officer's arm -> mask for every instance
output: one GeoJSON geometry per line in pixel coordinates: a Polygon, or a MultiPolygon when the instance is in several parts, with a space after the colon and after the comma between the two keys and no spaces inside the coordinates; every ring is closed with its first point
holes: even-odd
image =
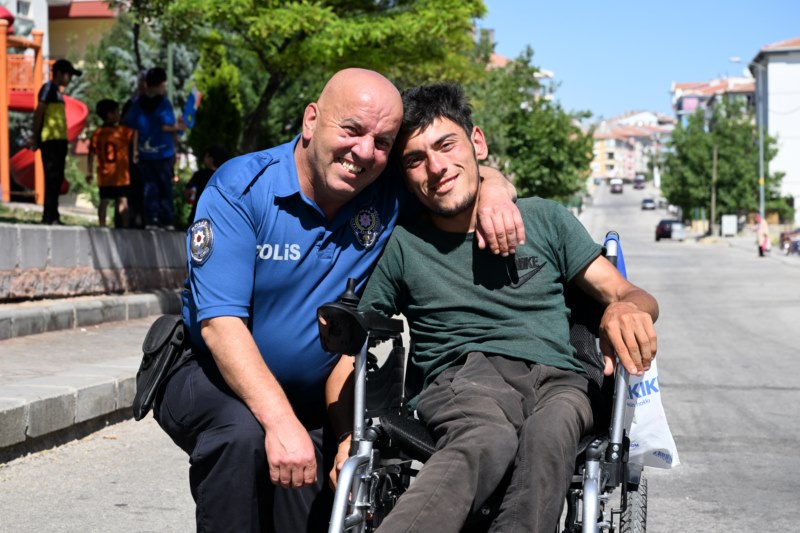
{"type": "Polygon", "coordinates": [[[478,199],[477,230],[478,245],[482,249],[488,245],[492,253],[506,255],[515,253],[517,244],[524,244],[525,236],[524,224],[515,202],[516,198],[516,188],[498,171],[488,166],[480,166],[480,172],[482,183],[478,199]]]}
{"type": "Polygon", "coordinates": [[[210,350],[227,384],[247,406],[265,430],[265,441],[271,481],[286,487],[298,487],[316,482],[316,464],[314,448],[306,430],[297,418],[282,388],[265,363],[253,338],[244,321],[237,317],[217,317],[202,321],[202,338],[210,350]]]}

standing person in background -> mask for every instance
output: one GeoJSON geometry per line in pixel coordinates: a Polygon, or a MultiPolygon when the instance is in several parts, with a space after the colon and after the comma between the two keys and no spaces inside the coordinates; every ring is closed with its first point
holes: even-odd
{"type": "Polygon", "coordinates": [[[174,210],[172,194],[173,168],[175,152],[174,133],[187,129],[180,117],[176,120],[172,104],[166,96],[167,75],[163,68],[156,67],[147,71],[145,92],[132,104],[125,118],[125,125],[137,129],[139,138],[138,146],[139,160],[138,166],[144,188],[145,229],[173,229],[174,210]]]}
{"type": "Polygon", "coordinates": [[[107,208],[110,200],[115,200],[115,227],[129,227],[128,193],[130,184],[129,159],[135,163],[139,158],[136,150],[137,132],[125,126],[119,125],[120,113],[119,105],[115,100],[104,99],[96,104],[96,113],[103,121],[102,126],[95,131],[91,140],[88,158],[87,182],[91,183],[93,176],[93,160],[96,153],[98,160],[98,185],[100,193],[100,202],[98,210],[99,225],[105,228],[107,208]],[[133,145],[132,157],[129,157],[129,149],[133,145]]]}
{"type": "Polygon", "coordinates": [[[759,214],[756,214],[756,221],[757,225],[756,227],[758,251],[760,257],[764,257],[765,253],[769,251],[770,247],[769,234],[769,228],[766,219],[759,214]]]}
{"type": "Polygon", "coordinates": [[[66,112],[62,88],[69,84],[73,76],[79,76],[83,73],[65,59],[58,59],[52,67],[52,78],[41,87],[38,96],[38,104],[34,114],[33,130],[34,136],[30,146],[33,151],[41,148],[45,179],[44,204],[42,223],[50,225],[62,225],[58,208],[61,185],[65,178],[65,164],[68,147],[66,112]]]}
{"type": "Polygon", "coordinates": [[[192,208],[188,220],[190,226],[194,221],[198,202],[202,193],[215,171],[226,161],[231,158],[231,154],[219,145],[211,145],[204,150],[203,162],[203,166],[194,173],[186,185],[184,192],[184,197],[187,203],[191,204],[192,208]]]}
{"type": "MultiPolygon", "coordinates": [[[[128,206],[130,223],[130,227],[139,229],[144,228],[145,223],[143,189],[143,185],[140,173],[137,165],[131,158],[129,165],[130,182],[128,200],[128,206]]],[[[136,87],[130,98],[123,104],[121,112],[121,123],[128,125],[127,115],[133,104],[144,94],[146,87],[146,78],[147,70],[143,69],[137,74],[136,87]]],[[[138,146],[131,146],[129,153],[133,153],[134,149],[138,150],[138,146]]]]}

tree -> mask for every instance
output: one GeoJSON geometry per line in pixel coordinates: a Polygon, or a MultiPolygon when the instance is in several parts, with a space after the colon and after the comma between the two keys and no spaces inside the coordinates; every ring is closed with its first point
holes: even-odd
{"type": "MultiPolygon", "coordinates": [[[[680,206],[686,214],[699,207],[710,208],[712,180],[712,147],[717,146],[718,156],[716,187],[716,213],[742,213],[758,211],[758,139],[752,112],[739,102],[733,101],[723,102],[706,114],[701,110],[690,116],[685,126],[680,124],[674,129],[665,159],[662,191],[670,203],[680,206]]],[[[768,211],[777,211],[783,216],[789,215],[789,206],[779,193],[783,173],[773,173],[765,176],[765,204],[768,211]]],[[[777,155],[776,140],[766,135],[764,141],[764,155],[765,165],[777,155]]]]}
{"type": "Polygon", "coordinates": [[[242,105],[239,93],[239,69],[227,61],[225,47],[220,43],[208,42],[201,55],[199,68],[195,76],[198,89],[203,93],[195,124],[189,135],[189,145],[196,156],[201,157],[209,146],[215,144],[221,146],[233,154],[238,146],[241,130],[242,105]]]}
{"type": "Polygon", "coordinates": [[[481,0],[371,0],[284,1],[268,0],[255,3],[251,0],[148,0],[137,2],[141,20],[148,20],[149,13],[159,13],[175,38],[199,42],[206,37],[208,29],[213,28],[221,34],[227,49],[255,58],[261,72],[262,85],[255,106],[246,116],[241,149],[248,151],[276,144],[275,132],[265,126],[276,111],[272,104],[279,95],[311,71],[324,77],[343,67],[356,66],[379,70],[401,87],[438,79],[466,80],[477,73],[468,53],[473,48],[472,35],[473,18],[483,15],[485,8],[481,0]]]}
{"type": "Polygon", "coordinates": [[[554,98],[555,88],[540,83],[536,76],[538,69],[532,65],[533,51],[529,46],[518,58],[507,65],[490,71],[485,78],[470,86],[475,112],[475,122],[484,129],[490,149],[496,156],[502,170],[514,176],[519,196],[538,196],[564,201],[583,189],[592,158],[592,134],[583,132],[577,122],[586,117],[588,113],[567,113],[554,98]]]}

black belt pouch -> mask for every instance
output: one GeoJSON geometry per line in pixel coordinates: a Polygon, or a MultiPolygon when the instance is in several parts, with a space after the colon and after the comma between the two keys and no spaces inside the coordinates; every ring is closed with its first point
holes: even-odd
{"type": "Polygon", "coordinates": [[[152,407],[155,398],[161,387],[166,381],[181,353],[186,335],[184,329],[183,318],[179,315],[163,315],[154,322],[148,332],[143,343],[143,358],[136,376],[136,392],[133,403],[133,410],[134,418],[138,421],[145,417],[152,407]]]}

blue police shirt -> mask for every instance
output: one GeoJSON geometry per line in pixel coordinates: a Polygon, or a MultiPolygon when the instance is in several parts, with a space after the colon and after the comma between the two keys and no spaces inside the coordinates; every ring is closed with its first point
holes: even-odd
{"type": "Polygon", "coordinates": [[[190,329],[193,345],[200,355],[209,353],[200,335],[200,321],[221,316],[246,317],[256,343],[266,363],[294,404],[324,400],[324,383],[337,360],[335,355],[323,351],[318,338],[316,311],[321,304],[334,300],[344,291],[347,277],[355,278],[361,290],[397,221],[399,206],[409,198],[399,178],[386,172],[339,211],[333,220],[328,221],[321,209],[301,192],[293,154],[296,138],[292,142],[270,149],[232,159],[217,170],[201,197],[193,226],[189,230],[187,238],[189,273],[184,294],[184,319],[190,329]]]}

